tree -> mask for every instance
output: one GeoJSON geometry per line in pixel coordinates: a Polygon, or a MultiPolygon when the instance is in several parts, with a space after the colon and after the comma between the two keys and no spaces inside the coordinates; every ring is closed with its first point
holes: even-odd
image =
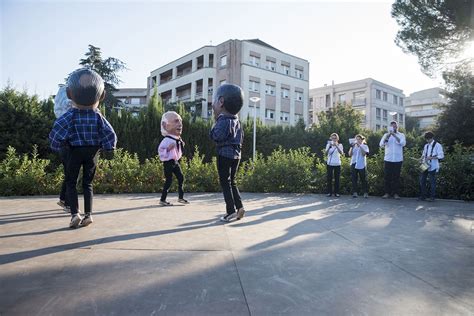
{"type": "Polygon", "coordinates": [[[474,145],[474,106],[473,102],[474,98],[474,76],[469,68],[465,66],[458,66],[453,72],[445,72],[443,76],[448,88],[448,95],[449,101],[438,118],[435,133],[442,142],[447,146],[453,146],[457,140],[466,146],[470,146],[474,145]]]}
{"type": "Polygon", "coordinates": [[[418,119],[407,114],[406,116],[405,114],[405,130],[408,131],[412,131],[419,132],[420,130],[420,123],[419,119],[418,119]]]}
{"type": "Polygon", "coordinates": [[[398,32],[394,42],[407,53],[411,53],[417,56],[423,72],[430,76],[434,76],[439,70],[449,70],[451,65],[473,63],[473,56],[469,56],[464,59],[458,59],[464,50],[474,39],[473,27],[471,17],[474,13],[473,0],[396,0],[392,7],[392,16],[402,28],[398,32]]]}
{"type": "Polygon", "coordinates": [[[104,79],[106,95],[105,99],[103,102],[107,110],[117,105],[118,101],[113,94],[116,90],[117,91],[116,87],[121,81],[118,75],[118,72],[127,69],[125,63],[118,59],[113,57],[109,57],[105,59],[102,58],[102,54],[100,48],[96,47],[92,45],[89,45],[89,51],[85,54],[85,58],[81,59],[79,64],[87,68],[96,71],[104,79]]]}

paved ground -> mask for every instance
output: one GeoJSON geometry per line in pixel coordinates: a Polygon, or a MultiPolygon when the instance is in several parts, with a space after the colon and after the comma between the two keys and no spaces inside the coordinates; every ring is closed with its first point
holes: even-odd
{"type": "Polygon", "coordinates": [[[474,204],[454,201],[420,202],[413,199],[383,200],[379,198],[353,199],[348,196],[332,199],[319,195],[273,194],[243,194],[247,213],[243,220],[225,225],[216,221],[225,208],[221,194],[189,194],[192,204],[185,206],[157,207],[157,195],[99,195],[95,197],[95,221],[90,227],[74,230],[67,229],[69,217],[56,207],[56,197],[0,198],[0,315],[212,315],[269,315],[280,314],[303,315],[474,315],[474,204]]]}

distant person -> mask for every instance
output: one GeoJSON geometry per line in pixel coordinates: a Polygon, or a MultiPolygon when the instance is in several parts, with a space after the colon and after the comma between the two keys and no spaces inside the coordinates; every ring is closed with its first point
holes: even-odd
{"type": "Polygon", "coordinates": [[[94,178],[100,149],[106,150],[106,156],[110,155],[116,147],[117,137],[110,123],[103,117],[98,109],[99,102],[103,100],[105,96],[104,80],[93,70],[83,68],[77,70],[70,74],[67,84],[67,96],[73,103],[74,107],[69,110],[55,121],[53,128],[49,135],[50,145],[54,151],[60,151],[64,146],[69,147],[69,156],[66,170],[67,200],[70,204],[71,212],[71,219],[69,227],[73,228],[90,225],[93,221],[92,217],[93,191],[92,182],[94,178]],[[76,187],[78,177],[81,166],[83,170],[82,184],[84,193],[84,204],[85,218],[80,217],[78,206],[78,195],[76,187]]]}
{"type": "Polygon", "coordinates": [[[327,169],[327,196],[330,197],[334,194],[335,197],[340,197],[339,191],[340,187],[341,160],[341,155],[344,155],[343,149],[343,145],[339,143],[339,135],[336,133],[332,133],[328,142],[325,148],[325,150],[327,157],[326,163],[327,169]],[[334,190],[332,183],[334,177],[334,190]]]}
{"type": "Polygon", "coordinates": [[[385,199],[393,196],[396,200],[400,199],[399,193],[400,187],[400,176],[403,159],[403,148],[406,144],[406,139],[404,134],[398,131],[398,123],[395,121],[391,121],[388,132],[383,135],[379,144],[380,147],[385,149],[384,162],[384,186],[385,194],[381,197],[385,199]]]}
{"type": "MultiPolygon", "coordinates": [[[[54,113],[57,119],[64,114],[72,107],[72,102],[67,96],[67,89],[66,85],[62,84],[59,89],[54,99],[54,113]]],[[[69,150],[69,146],[63,146],[59,152],[60,159],[63,165],[64,177],[62,184],[60,193],[59,200],[57,204],[62,207],[65,212],[70,213],[70,208],[69,204],[66,199],[66,176],[67,162],[69,150]]]]}
{"type": "Polygon", "coordinates": [[[239,119],[237,115],[243,106],[243,91],[239,86],[231,84],[223,84],[216,91],[212,105],[214,114],[215,123],[210,132],[210,138],[216,143],[217,151],[217,164],[219,179],[223,192],[226,208],[226,215],[219,219],[224,222],[229,222],[234,219],[240,220],[244,217],[245,211],[242,202],[239,190],[236,184],[235,179],[241,157],[241,149],[243,141],[243,131],[239,119]]]}
{"type": "Polygon", "coordinates": [[[160,200],[160,205],[165,206],[170,206],[173,204],[166,200],[169,188],[171,187],[173,175],[174,173],[178,181],[178,202],[184,204],[189,204],[189,202],[184,199],[184,193],[183,188],[184,178],[179,162],[183,154],[184,142],[181,138],[183,124],[181,116],[177,113],[173,111],[168,111],[162,115],[161,126],[161,132],[164,137],[158,147],[158,151],[160,159],[163,163],[164,169],[165,181],[160,200]]]}
{"type": "Polygon", "coordinates": [[[366,144],[365,138],[362,134],[357,134],[349,150],[349,155],[351,158],[351,168],[352,190],[352,194],[353,198],[358,198],[358,177],[361,181],[363,194],[364,198],[368,198],[367,176],[366,167],[367,166],[366,157],[369,152],[369,148],[366,144]]]}
{"type": "Polygon", "coordinates": [[[420,157],[421,162],[427,163],[428,167],[425,171],[421,173],[420,178],[420,200],[424,200],[429,197],[428,201],[434,201],[436,192],[436,176],[439,171],[440,167],[440,159],[444,159],[444,154],[442,145],[434,139],[434,134],[430,130],[423,135],[427,143],[424,146],[421,158],[420,157]],[[427,188],[427,179],[429,176],[429,186],[430,190],[428,195],[427,188]]]}

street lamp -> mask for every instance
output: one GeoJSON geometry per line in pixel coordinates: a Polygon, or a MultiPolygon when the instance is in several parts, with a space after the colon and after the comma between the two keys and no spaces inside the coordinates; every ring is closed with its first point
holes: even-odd
{"type": "Polygon", "coordinates": [[[253,102],[254,106],[254,113],[253,132],[253,160],[255,163],[256,157],[256,103],[260,101],[260,97],[250,97],[250,101],[253,102]]]}
{"type": "Polygon", "coordinates": [[[392,111],[388,113],[392,116],[392,120],[397,121],[398,121],[396,117],[397,113],[396,111],[392,111]]]}

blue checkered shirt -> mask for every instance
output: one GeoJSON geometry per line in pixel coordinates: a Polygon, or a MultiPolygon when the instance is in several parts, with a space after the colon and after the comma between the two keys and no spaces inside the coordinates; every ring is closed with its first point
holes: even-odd
{"type": "Polygon", "coordinates": [[[241,148],[243,140],[243,131],[239,120],[237,116],[238,115],[220,114],[210,132],[210,137],[216,144],[218,155],[228,158],[233,159],[241,159],[241,148]]]}
{"type": "Polygon", "coordinates": [[[63,147],[67,145],[74,147],[95,146],[99,146],[106,150],[111,150],[115,149],[117,141],[117,137],[111,125],[101,114],[98,110],[89,109],[85,110],[73,108],[57,119],[54,124],[53,128],[49,134],[50,146],[54,151],[58,151],[63,147]]]}

